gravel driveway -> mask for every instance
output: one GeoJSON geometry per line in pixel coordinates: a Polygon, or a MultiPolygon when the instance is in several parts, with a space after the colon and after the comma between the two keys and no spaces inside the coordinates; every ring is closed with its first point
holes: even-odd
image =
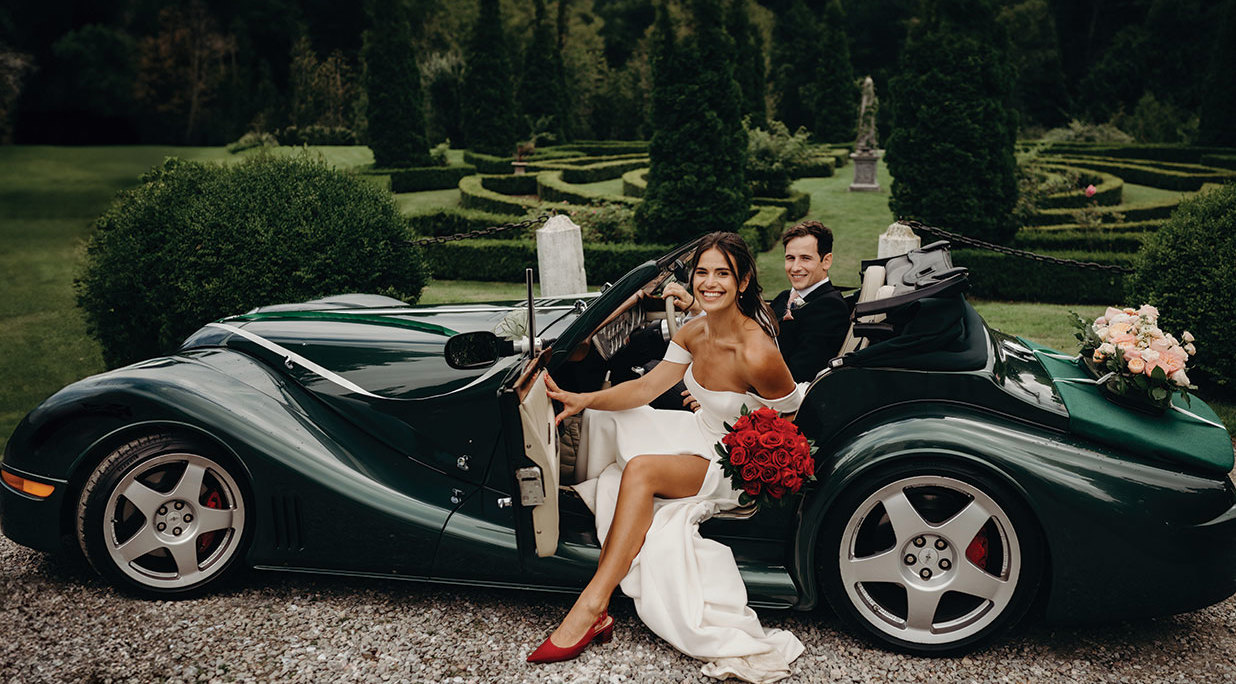
{"type": "MultiPolygon", "coordinates": [[[[529,666],[522,661],[568,608],[570,597],[524,592],[455,588],[390,581],[325,579],[272,573],[248,573],[240,587],[208,598],[179,602],[142,601],[119,594],[72,561],[31,551],[0,536],[0,681],[336,681],[667,682],[704,681],[696,661],[676,652],[642,626],[628,601],[615,600],[616,633],[612,644],[588,649],[578,661],[545,666],[529,666]]],[[[794,664],[795,681],[974,681],[978,682],[1077,681],[1236,681],[1236,598],[1208,609],[1183,616],[1097,627],[1058,629],[1035,626],[1004,637],[993,647],[960,659],[920,659],[878,650],[844,633],[832,614],[764,613],[765,623],[795,631],[808,651],[794,664]]]]}

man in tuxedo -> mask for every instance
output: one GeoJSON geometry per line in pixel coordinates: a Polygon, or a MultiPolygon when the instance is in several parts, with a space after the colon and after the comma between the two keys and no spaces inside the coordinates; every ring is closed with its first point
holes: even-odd
{"type": "Polygon", "coordinates": [[[833,237],[831,230],[817,221],[806,221],[787,230],[782,238],[785,254],[785,269],[792,288],[781,292],[770,304],[780,327],[778,345],[795,382],[811,381],[839,350],[848,330],[850,321],[850,306],[828,279],[833,259],[832,251],[833,237]]]}

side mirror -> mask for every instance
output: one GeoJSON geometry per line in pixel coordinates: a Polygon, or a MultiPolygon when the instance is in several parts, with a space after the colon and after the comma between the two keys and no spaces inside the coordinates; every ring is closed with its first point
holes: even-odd
{"type": "Polygon", "coordinates": [[[458,369],[474,369],[483,368],[493,365],[503,355],[500,351],[500,340],[494,333],[486,331],[475,331],[456,335],[447,340],[444,350],[444,356],[449,366],[458,369]]]}

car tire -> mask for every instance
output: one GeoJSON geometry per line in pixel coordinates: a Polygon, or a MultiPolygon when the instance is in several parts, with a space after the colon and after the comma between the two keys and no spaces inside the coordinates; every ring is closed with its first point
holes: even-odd
{"type": "Polygon", "coordinates": [[[168,434],[157,434],[130,441],[108,453],[90,474],[78,498],[76,533],[79,546],[92,567],[116,586],[146,598],[177,599],[197,596],[222,584],[242,563],[252,530],[251,499],[243,473],[228,457],[205,445],[168,434]]]}
{"type": "Polygon", "coordinates": [[[816,566],[822,590],[833,610],[857,632],[888,648],[917,655],[952,655],[976,649],[1021,619],[1034,600],[1044,571],[1044,546],[1037,520],[1023,500],[999,479],[975,467],[938,462],[927,464],[920,461],[899,464],[862,478],[841,495],[830,509],[816,549],[816,566]]]}

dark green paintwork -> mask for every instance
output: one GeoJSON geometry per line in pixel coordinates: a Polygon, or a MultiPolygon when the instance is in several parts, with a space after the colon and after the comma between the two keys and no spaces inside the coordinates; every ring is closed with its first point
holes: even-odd
{"type": "MultiPolygon", "coordinates": [[[[57,392],[23,420],[9,442],[3,466],[37,478],[64,483],[48,501],[37,501],[0,487],[0,521],[7,535],[26,545],[51,551],[71,527],[76,489],[103,453],[151,430],[172,430],[193,436],[242,465],[257,523],[248,561],[256,567],[573,591],[591,576],[598,553],[590,515],[564,499],[562,541],[556,556],[538,559],[529,549],[528,510],[498,505],[513,494],[512,470],[526,463],[511,384],[527,358],[509,357],[484,370],[460,371],[446,366],[441,349],[451,333],[494,329],[514,306],[477,305],[326,309],[321,304],[270,308],[221,321],[295,352],[379,396],[358,395],[229,330],[206,326],[176,354],[88,378],[57,392]]],[[[1007,482],[1039,517],[1051,563],[1045,611],[1054,619],[1131,616],[1180,611],[1214,602],[1236,591],[1236,496],[1226,479],[1191,471],[1186,465],[1136,456],[1070,435],[1068,413],[1039,362],[1017,339],[992,332],[987,365],[979,370],[950,373],[844,367],[815,382],[798,422],[819,445],[820,483],[797,510],[766,510],[747,520],[710,520],[701,531],[732,546],[755,604],[809,609],[820,603],[813,570],[820,522],[840,513],[829,508],[847,486],[895,462],[951,459],[978,466],[1007,482]],[[1130,564],[1129,548],[1155,549],[1130,564]]],[[[538,300],[537,306],[566,308],[537,314],[541,337],[556,341],[544,361],[553,372],[616,307],[690,250],[688,245],[665,258],[640,266],[599,296],[587,297],[582,314],[568,310],[576,300],[538,300]]]]}

